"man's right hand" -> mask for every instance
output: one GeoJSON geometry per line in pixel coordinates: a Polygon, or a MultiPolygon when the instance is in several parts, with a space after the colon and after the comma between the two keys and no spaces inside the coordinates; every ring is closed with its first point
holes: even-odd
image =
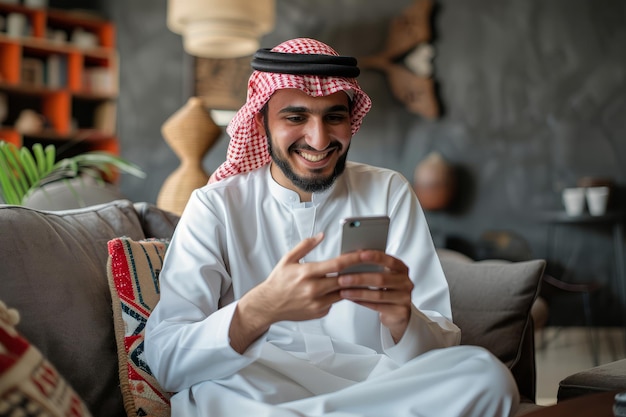
{"type": "Polygon", "coordinates": [[[346,254],[326,261],[306,263],[299,262],[325,238],[322,232],[313,237],[305,239],[298,244],[281,259],[265,281],[255,287],[243,296],[239,301],[232,320],[229,332],[231,346],[240,353],[244,352],[250,344],[268,330],[271,324],[284,320],[293,321],[304,321],[323,317],[328,313],[333,303],[341,300],[339,292],[338,277],[331,275],[347,267],[361,262],[359,253],[346,254]]]}

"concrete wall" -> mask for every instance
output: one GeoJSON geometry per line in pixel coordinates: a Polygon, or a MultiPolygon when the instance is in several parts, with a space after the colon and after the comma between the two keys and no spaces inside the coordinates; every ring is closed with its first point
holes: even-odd
{"type": "MultiPolygon", "coordinates": [[[[475,252],[482,233],[491,230],[508,230],[529,243],[532,257],[545,257],[547,248],[547,226],[536,219],[546,209],[561,208],[558,192],[582,176],[609,176],[621,187],[626,181],[626,2],[619,0],[438,0],[433,18],[435,55],[434,63],[438,93],[445,112],[438,121],[427,121],[408,112],[391,96],[385,75],[371,70],[363,71],[359,81],[375,102],[351,148],[351,159],[394,168],[411,178],[416,165],[432,151],[438,151],[458,169],[461,188],[455,211],[427,213],[436,243],[475,252]]],[[[146,181],[124,176],[121,187],[133,200],[154,202],[163,180],[177,165],[177,159],[161,138],[160,125],[185,102],[190,93],[191,60],[182,50],[181,38],[165,28],[166,0],[113,0],[96,6],[117,24],[121,69],[121,92],[119,100],[119,132],[123,155],[141,165],[150,174],[146,181]]],[[[340,53],[359,56],[375,53],[383,47],[389,21],[413,2],[406,0],[277,0],[277,28],[262,41],[267,48],[289,38],[300,36],[314,37],[333,45],[340,53]]],[[[572,257],[574,273],[567,278],[573,281],[599,280],[606,287],[594,296],[599,324],[619,324],[623,317],[613,277],[614,269],[611,234],[598,225],[591,228],[559,228],[551,265],[557,267],[572,257]]],[[[580,298],[574,297],[555,297],[552,320],[567,324],[582,321],[580,298]]],[[[224,158],[228,139],[224,134],[205,160],[206,171],[213,171],[224,158]]]]}

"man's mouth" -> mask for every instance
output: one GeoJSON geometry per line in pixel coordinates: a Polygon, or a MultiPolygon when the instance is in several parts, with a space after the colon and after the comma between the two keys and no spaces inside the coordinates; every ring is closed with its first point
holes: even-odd
{"type": "Polygon", "coordinates": [[[296,151],[301,157],[310,162],[318,162],[322,160],[328,156],[330,152],[327,152],[315,154],[308,153],[303,151],[296,151]]]}

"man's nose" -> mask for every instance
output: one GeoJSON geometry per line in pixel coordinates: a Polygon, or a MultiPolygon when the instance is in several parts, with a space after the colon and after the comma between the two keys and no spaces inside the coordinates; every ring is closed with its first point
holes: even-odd
{"type": "Polygon", "coordinates": [[[327,127],[322,120],[313,119],[309,121],[305,138],[308,145],[317,150],[323,150],[327,148],[331,142],[329,131],[327,127]]]}

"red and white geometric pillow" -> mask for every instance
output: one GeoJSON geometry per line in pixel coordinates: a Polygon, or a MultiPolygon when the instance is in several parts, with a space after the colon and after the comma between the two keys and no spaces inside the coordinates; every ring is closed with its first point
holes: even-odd
{"type": "Polygon", "coordinates": [[[0,301],[0,416],[13,416],[88,417],[92,416],[81,399],[50,362],[43,357],[40,351],[29,343],[15,328],[19,320],[19,315],[16,310],[7,308],[4,302],[0,301]]]}
{"type": "Polygon", "coordinates": [[[117,347],[120,380],[125,409],[129,416],[141,415],[155,417],[170,417],[169,401],[171,394],[160,387],[144,358],[144,338],[146,321],[159,300],[160,294],[158,279],[169,240],[150,239],[137,241],[124,237],[108,241],[108,277],[113,303],[114,323],[117,347]]]}

